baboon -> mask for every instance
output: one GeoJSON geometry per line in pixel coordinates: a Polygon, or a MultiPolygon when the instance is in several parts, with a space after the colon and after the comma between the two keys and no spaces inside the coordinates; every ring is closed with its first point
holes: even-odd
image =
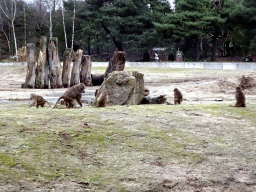
{"type": "Polygon", "coordinates": [[[183,96],[181,92],[176,88],[174,90],[174,104],[176,105],[177,104],[181,104],[181,103],[183,100],[183,96]]]}
{"type": "Polygon", "coordinates": [[[236,97],[235,95],[236,99],[236,103],[235,107],[246,107],[245,102],[245,98],[244,94],[241,89],[240,87],[236,87],[236,97]]]}
{"type": "Polygon", "coordinates": [[[56,103],[53,108],[55,108],[56,107],[58,102],[60,101],[58,100],[64,99],[67,108],[72,108],[74,107],[73,100],[76,100],[82,108],[81,97],[82,97],[82,93],[85,93],[85,85],[82,83],[79,84],[74,86],[70,88],[60,97],[58,99],[56,103]]]}
{"type": "MultiPolygon", "coordinates": [[[[101,92],[97,99],[97,107],[105,107],[105,105],[108,99],[109,92],[106,90],[105,90],[101,92]]],[[[96,95],[98,91],[97,89],[95,95],[96,95]]]]}
{"type": "Polygon", "coordinates": [[[38,108],[38,106],[44,107],[45,103],[48,103],[49,105],[50,106],[51,106],[50,103],[46,101],[45,100],[42,96],[37,95],[33,93],[31,93],[30,96],[30,100],[32,100],[32,104],[31,102],[30,107],[34,106],[32,105],[36,105],[36,108],[38,108]]]}

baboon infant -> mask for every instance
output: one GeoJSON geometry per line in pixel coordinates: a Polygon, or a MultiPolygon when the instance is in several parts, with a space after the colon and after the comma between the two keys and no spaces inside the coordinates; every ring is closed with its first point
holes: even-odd
{"type": "MultiPolygon", "coordinates": [[[[97,99],[97,107],[105,107],[105,105],[108,99],[109,92],[106,90],[105,90],[101,92],[97,99]]],[[[97,94],[98,90],[96,90],[95,95],[97,94]]]]}
{"type": "Polygon", "coordinates": [[[82,93],[85,93],[85,85],[82,83],[79,84],[74,86],[70,88],[60,97],[58,99],[56,103],[53,108],[55,108],[56,107],[58,102],[60,101],[58,100],[64,99],[67,108],[72,108],[74,107],[73,100],[76,100],[82,108],[81,96],[82,98],[82,93]]]}
{"type": "Polygon", "coordinates": [[[240,87],[236,87],[236,97],[235,95],[236,99],[236,105],[234,106],[239,107],[246,107],[245,102],[245,98],[244,94],[241,89],[240,87]]]}
{"type": "Polygon", "coordinates": [[[176,88],[174,90],[174,104],[176,105],[177,104],[181,104],[181,103],[183,100],[183,96],[181,92],[176,88]]]}
{"type": "Polygon", "coordinates": [[[30,100],[32,100],[32,104],[31,102],[30,107],[34,106],[32,105],[36,105],[36,108],[38,108],[38,106],[44,107],[45,103],[47,103],[50,105],[48,106],[52,106],[48,103],[50,102],[45,101],[45,99],[41,96],[37,95],[33,93],[31,93],[30,96],[30,100]]]}

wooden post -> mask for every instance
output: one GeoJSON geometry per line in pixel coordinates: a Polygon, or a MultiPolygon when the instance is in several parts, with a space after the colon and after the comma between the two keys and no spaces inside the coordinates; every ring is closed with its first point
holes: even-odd
{"type": "Polygon", "coordinates": [[[53,37],[52,40],[49,40],[48,48],[50,73],[50,80],[51,88],[61,88],[62,86],[61,68],[60,61],[58,53],[58,41],[57,37],[53,37]]]}
{"type": "Polygon", "coordinates": [[[35,73],[36,65],[35,48],[35,44],[33,43],[29,43],[27,46],[28,55],[27,60],[27,73],[25,83],[25,88],[34,88],[35,84],[35,73]]]}
{"type": "Polygon", "coordinates": [[[62,82],[64,87],[66,88],[70,86],[71,69],[72,57],[72,50],[69,48],[67,48],[64,53],[63,67],[62,76],[62,82]]]}
{"type": "Polygon", "coordinates": [[[83,52],[83,50],[79,49],[73,54],[73,66],[71,74],[71,78],[70,85],[71,87],[80,83],[80,74],[81,64],[81,60],[83,52]]]}
{"type": "Polygon", "coordinates": [[[47,38],[46,36],[42,36],[40,39],[40,50],[37,64],[36,73],[35,88],[39,88],[42,89],[44,88],[45,80],[45,70],[47,63],[48,65],[47,58],[47,38]]]}
{"type": "Polygon", "coordinates": [[[84,83],[84,85],[89,86],[93,85],[92,84],[91,71],[91,67],[92,63],[91,62],[91,57],[88,55],[83,55],[81,61],[81,68],[80,79],[81,83],[84,83]]]}
{"type": "Polygon", "coordinates": [[[109,62],[108,66],[105,72],[105,76],[106,78],[108,74],[114,71],[123,71],[125,67],[125,63],[126,59],[127,56],[125,52],[119,51],[117,50],[119,49],[116,49],[113,56],[109,62]]]}

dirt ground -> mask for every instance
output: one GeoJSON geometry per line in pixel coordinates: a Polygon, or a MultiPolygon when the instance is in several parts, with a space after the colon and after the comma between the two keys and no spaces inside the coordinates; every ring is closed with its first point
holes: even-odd
{"type": "MultiPolygon", "coordinates": [[[[127,71],[136,70],[144,74],[145,87],[149,88],[151,94],[165,94],[169,102],[173,102],[173,89],[176,87],[182,91],[186,104],[210,103],[218,101],[234,102],[234,95],[236,86],[238,86],[242,75],[256,79],[256,72],[254,71],[210,70],[200,70],[193,69],[184,71],[180,70],[169,73],[160,68],[158,73],[156,68],[154,71],[148,70],[141,68],[126,68],[127,71]]],[[[30,93],[36,93],[42,96],[52,104],[56,101],[59,96],[66,90],[65,88],[52,90],[50,89],[21,89],[21,84],[25,82],[26,72],[26,66],[2,66],[0,72],[1,79],[0,80],[0,103],[18,100],[28,100],[30,93]]],[[[94,97],[94,93],[98,86],[94,86],[92,87],[87,87],[86,92],[83,96],[83,103],[90,103],[94,97]]],[[[256,100],[256,88],[255,88],[242,90],[246,95],[247,100],[256,100]]],[[[105,70],[95,68],[91,73],[103,73],[105,70]]],[[[252,83],[256,84],[256,81],[252,83]]]]}
{"type": "MultiPolygon", "coordinates": [[[[218,191],[233,192],[237,191],[242,192],[246,191],[251,192],[256,191],[256,136],[255,132],[256,126],[255,121],[250,122],[239,116],[233,116],[229,111],[225,114],[219,117],[200,111],[192,110],[193,107],[202,104],[221,104],[221,106],[235,105],[235,88],[239,85],[242,75],[256,79],[256,71],[236,71],[184,69],[157,69],[127,68],[124,70],[137,70],[144,74],[145,87],[149,89],[151,94],[166,94],[168,102],[173,103],[173,90],[176,86],[183,93],[184,99],[182,105],[185,108],[169,112],[174,113],[180,118],[186,118],[188,122],[184,123],[187,127],[177,126],[182,130],[203,138],[199,146],[192,144],[186,146],[186,150],[200,154],[204,154],[209,160],[205,162],[198,162],[192,165],[182,164],[167,164],[161,161],[161,158],[152,161],[146,157],[141,160],[144,166],[134,165],[134,169],[147,173],[149,178],[158,178],[155,182],[151,182],[150,187],[140,190],[149,192],[166,191],[218,191]],[[209,143],[217,137],[222,139],[213,145],[209,143]],[[243,130],[241,135],[239,129],[243,130]],[[227,144],[230,148],[226,149],[227,144]],[[150,170],[148,174],[146,169],[150,170]]],[[[36,93],[42,96],[53,105],[57,99],[66,89],[43,90],[39,89],[21,89],[21,84],[25,82],[26,70],[26,66],[0,66],[0,105],[7,105],[13,102],[22,101],[29,103],[28,100],[30,93],[36,93]]],[[[86,183],[71,182],[53,184],[53,190],[58,191],[91,191],[85,187],[86,183]]],[[[255,117],[256,97],[256,82],[252,88],[243,90],[246,97],[247,108],[255,117]]],[[[165,125],[171,126],[175,126],[176,120],[164,119],[156,119],[151,123],[156,125],[163,124],[158,129],[164,129],[165,125]]],[[[86,92],[83,96],[84,103],[90,103],[94,95],[95,87],[86,87],[86,92]]],[[[48,189],[34,182],[34,186],[31,187],[32,191],[48,191],[48,189]]],[[[132,190],[132,185],[136,186],[136,180],[130,180],[128,176],[121,181],[129,184],[132,190]]],[[[3,185],[10,185],[13,191],[19,191],[23,188],[15,187],[10,183],[0,183],[0,192],[3,185]]],[[[102,191],[114,192],[119,190],[110,186],[106,186],[102,191]]],[[[92,73],[101,73],[105,70],[101,68],[95,68],[92,73]]],[[[113,115],[101,113],[101,117],[111,119],[113,115]]],[[[119,114],[115,113],[120,119],[124,118],[124,114],[119,114]]],[[[128,174],[132,174],[130,170],[128,174]]]]}

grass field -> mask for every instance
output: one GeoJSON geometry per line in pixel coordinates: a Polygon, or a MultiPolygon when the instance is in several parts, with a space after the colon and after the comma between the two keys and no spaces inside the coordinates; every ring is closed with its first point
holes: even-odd
{"type": "MultiPolygon", "coordinates": [[[[247,101],[247,108],[239,108],[231,107],[229,102],[220,102],[202,103],[191,100],[187,95],[187,100],[180,105],[165,105],[112,106],[104,108],[96,108],[89,106],[72,109],[53,109],[49,107],[41,108],[29,108],[26,101],[15,101],[8,104],[0,104],[0,191],[112,191],[153,191],[256,191],[256,114],[256,100],[247,101]]],[[[165,81],[164,75],[171,76],[170,82],[184,78],[189,81],[198,78],[204,79],[215,74],[215,78],[235,76],[237,72],[233,71],[224,72],[209,69],[211,75],[206,75],[204,71],[198,70],[177,70],[135,69],[145,74],[145,80],[153,74],[165,81]],[[180,73],[179,78],[174,77],[180,73]]],[[[94,72],[100,72],[105,69],[97,68],[94,72]]],[[[155,80],[145,82],[154,84],[155,80]]]]}

